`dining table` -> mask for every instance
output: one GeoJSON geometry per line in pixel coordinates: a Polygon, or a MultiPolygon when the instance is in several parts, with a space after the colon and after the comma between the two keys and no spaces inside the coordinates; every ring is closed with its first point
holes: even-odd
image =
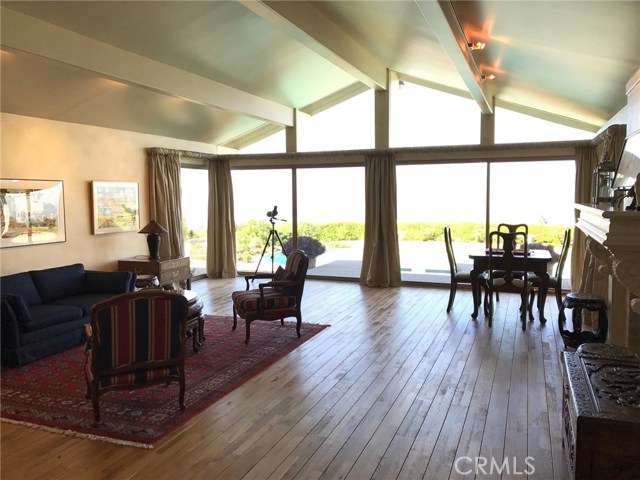
{"type": "MultiPolygon", "coordinates": [[[[535,273],[541,279],[541,283],[538,294],[538,300],[537,304],[539,313],[539,321],[545,324],[544,309],[549,283],[548,263],[552,260],[551,254],[548,250],[542,249],[530,249],[528,252],[526,263],[524,259],[524,252],[520,253],[514,252],[515,261],[521,260],[521,266],[518,270],[535,273]]],[[[490,254],[488,250],[484,250],[486,251],[468,255],[473,261],[473,267],[470,273],[474,307],[472,318],[477,318],[481,300],[479,280],[482,273],[486,271],[489,267],[490,254]]],[[[502,257],[502,253],[494,253],[494,258],[498,258],[502,257]]]]}

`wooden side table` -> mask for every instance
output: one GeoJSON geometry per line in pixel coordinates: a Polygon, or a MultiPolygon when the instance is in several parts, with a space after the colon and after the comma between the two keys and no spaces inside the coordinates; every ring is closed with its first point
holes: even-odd
{"type": "Polygon", "coordinates": [[[190,257],[181,257],[166,259],[154,260],[144,256],[140,256],[119,260],[118,263],[118,270],[135,272],[138,275],[154,275],[158,280],[160,286],[171,284],[175,282],[186,281],[187,290],[191,288],[191,280],[190,257]]]}

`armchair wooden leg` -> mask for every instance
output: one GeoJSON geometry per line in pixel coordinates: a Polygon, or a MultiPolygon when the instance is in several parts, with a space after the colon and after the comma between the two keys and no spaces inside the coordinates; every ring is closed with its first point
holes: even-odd
{"type": "Polygon", "coordinates": [[[180,390],[179,393],[179,404],[180,410],[184,410],[186,409],[185,400],[185,381],[184,374],[179,380],[179,386],[180,390]]]}
{"type": "Polygon", "coordinates": [[[100,421],[99,400],[99,393],[97,393],[97,388],[92,390],[91,395],[94,417],[94,421],[97,425],[100,421]]]}
{"type": "Polygon", "coordinates": [[[247,319],[245,320],[246,326],[246,331],[245,344],[248,344],[250,339],[250,324],[251,322],[247,319]]]}
{"type": "Polygon", "coordinates": [[[297,337],[300,338],[301,336],[300,329],[301,331],[301,315],[300,315],[296,317],[297,321],[296,325],[296,329],[297,337]]]}
{"type": "Polygon", "coordinates": [[[233,308],[233,323],[232,330],[235,331],[237,326],[237,314],[235,306],[233,308]]]}

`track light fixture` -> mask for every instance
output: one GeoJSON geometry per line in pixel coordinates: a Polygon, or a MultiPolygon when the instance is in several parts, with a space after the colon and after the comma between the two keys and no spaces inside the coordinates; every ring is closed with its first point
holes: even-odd
{"type": "Polygon", "coordinates": [[[485,47],[485,43],[483,42],[476,42],[474,43],[468,42],[468,46],[470,50],[483,50],[485,47]]]}
{"type": "Polygon", "coordinates": [[[487,75],[481,75],[481,79],[484,80],[493,80],[495,79],[495,75],[494,74],[491,74],[487,75]]]}

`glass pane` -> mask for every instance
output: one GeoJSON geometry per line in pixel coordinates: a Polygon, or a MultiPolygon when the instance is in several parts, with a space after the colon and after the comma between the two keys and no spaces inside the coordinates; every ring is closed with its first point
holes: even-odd
{"type": "Polygon", "coordinates": [[[397,147],[478,144],[480,140],[480,127],[481,115],[476,104],[473,100],[417,85],[404,81],[402,85],[395,83],[391,93],[390,128],[390,147],[397,147]]]}
{"type": "Polygon", "coordinates": [[[595,134],[591,132],[566,126],[502,108],[496,107],[495,112],[495,143],[518,143],[552,141],[579,140],[585,140],[593,138],[595,134]]]}
{"type": "Polygon", "coordinates": [[[398,229],[402,275],[403,281],[424,281],[449,283],[450,279],[449,267],[444,243],[443,230],[447,224],[451,227],[456,259],[460,270],[470,270],[472,264],[468,254],[484,249],[486,182],[486,164],[481,163],[465,164],[411,165],[397,166],[398,216],[398,229]]]}
{"type": "MultiPolygon", "coordinates": [[[[309,274],[336,277],[359,278],[361,269],[364,235],[365,202],[364,189],[364,167],[342,167],[340,168],[313,168],[297,170],[298,192],[298,240],[300,248],[306,249],[301,237],[310,237],[320,242],[325,251],[311,260],[309,274]]],[[[315,248],[316,244],[307,238],[303,241],[315,248]]]]}
{"type": "Polygon", "coordinates": [[[324,111],[310,117],[301,122],[301,127],[299,132],[298,151],[302,152],[315,151],[362,149],[374,148],[374,92],[369,90],[324,111]]]}
{"type": "Polygon", "coordinates": [[[185,255],[189,256],[193,276],[204,275],[206,274],[208,197],[208,171],[203,169],[181,168],[181,180],[182,184],[181,191],[182,212],[185,255]]]}
{"type": "Polygon", "coordinates": [[[280,240],[283,244],[291,235],[292,205],[292,177],[290,169],[272,169],[268,170],[232,170],[236,232],[237,272],[271,272],[276,270],[278,265],[286,263],[286,258],[281,252],[280,240]],[[277,215],[273,216],[274,206],[277,206],[277,215]]]}
{"type": "Polygon", "coordinates": [[[286,151],[286,134],[284,129],[276,133],[265,138],[246,147],[238,150],[238,153],[242,154],[283,153],[286,151]]]}
{"type": "MultiPolygon", "coordinates": [[[[542,248],[551,248],[559,255],[563,240],[565,228],[574,226],[574,193],[575,161],[561,161],[508,162],[491,164],[490,225],[493,230],[499,223],[524,224],[529,225],[529,243],[542,248]]],[[[566,262],[563,274],[564,279],[570,279],[570,268],[565,267],[570,264],[571,251],[566,262]]]]}

